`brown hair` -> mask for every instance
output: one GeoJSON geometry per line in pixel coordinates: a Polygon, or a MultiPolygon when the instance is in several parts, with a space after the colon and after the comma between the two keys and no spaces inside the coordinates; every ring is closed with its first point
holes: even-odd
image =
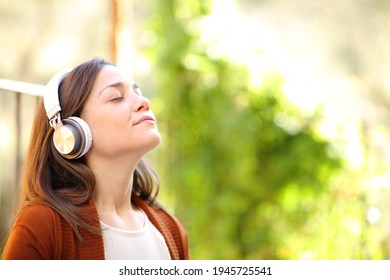
{"type": "MultiPolygon", "coordinates": [[[[21,207],[27,204],[36,203],[44,203],[53,208],[66,221],[70,224],[77,237],[81,240],[80,229],[85,229],[98,234],[101,230],[91,227],[81,213],[83,207],[90,199],[94,189],[95,181],[94,175],[86,163],[84,157],[70,160],[62,157],[56,150],[52,140],[53,130],[50,126],[43,104],[43,100],[39,101],[33,124],[31,139],[22,176],[22,187],[20,197],[21,207]]],[[[81,64],[72,70],[62,81],[59,88],[60,103],[62,108],[61,115],[62,119],[72,116],[80,117],[85,101],[90,93],[98,73],[104,66],[114,64],[99,58],[95,58],[81,64]]],[[[142,159],[135,170],[134,177],[133,192],[144,200],[153,203],[159,188],[159,180],[157,175],[142,159]]]]}

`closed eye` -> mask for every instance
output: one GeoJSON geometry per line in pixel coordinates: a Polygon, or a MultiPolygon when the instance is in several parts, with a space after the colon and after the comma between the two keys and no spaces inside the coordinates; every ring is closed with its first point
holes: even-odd
{"type": "Polygon", "coordinates": [[[110,99],[110,102],[118,102],[124,99],[124,96],[123,95],[119,95],[119,96],[114,97],[110,99]]]}

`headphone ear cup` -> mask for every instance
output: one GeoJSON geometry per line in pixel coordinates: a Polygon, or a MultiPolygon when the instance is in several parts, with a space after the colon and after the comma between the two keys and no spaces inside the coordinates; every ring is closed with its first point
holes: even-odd
{"type": "Polygon", "coordinates": [[[92,144],[92,136],[91,131],[88,125],[85,121],[80,118],[76,117],[69,117],[69,118],[62,120],[63,125],[55,129],[54,133],[53,138],[54,145],[58,152],[64,157],[68,159],[76,159],[81,157],[87,153],[90,148],[92,144]]]}

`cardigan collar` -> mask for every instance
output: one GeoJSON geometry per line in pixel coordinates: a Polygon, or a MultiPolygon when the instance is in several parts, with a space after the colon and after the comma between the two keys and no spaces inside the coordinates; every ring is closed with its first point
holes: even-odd
{"type": "MultiPolygon", "coordinates": [[[[168,215],[160,216],[166,211],[159,211],[159,208],[155,208],[138,196],[133,194],[131,199],[133,203],[143,210],[146,214],[151,222],[163,236],[167,245],[172,260],[180,259],[180,254],[176,247],[175,240],[170,228],[165,225],[164,219],[173,219],[168,215]]],[[[85,242],[82,242],[79,247],[80,259],[104,259],[104,246],[102,234],[96,236],[84,230],[81,233],[85,242]]],[[[86,216],[94,218],[89,220],[89,224],[97,228],[101,229],[100,220],[96,206],[92,197],[82,211],[86,216]]]]}

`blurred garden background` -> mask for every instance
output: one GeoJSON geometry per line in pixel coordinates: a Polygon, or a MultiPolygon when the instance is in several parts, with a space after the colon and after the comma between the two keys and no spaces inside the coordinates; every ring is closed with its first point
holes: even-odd
{"type": "Polygon", "coordinates": [[[19,180],[36,103],[44,85],[55,72],[97,56],[113,61],[128,72],[141,87],[157,117],[163,141],[159,148],[146,156],[159,174],[161,181],[160,200],[179,217],[189,232],[193,259],[386,259],[390,257],[390,43],[390,0],[330,0],[326,1],[300,0],[68,0],[0,0],[0,207],[0,235],[6,233],[19,180]]]}

